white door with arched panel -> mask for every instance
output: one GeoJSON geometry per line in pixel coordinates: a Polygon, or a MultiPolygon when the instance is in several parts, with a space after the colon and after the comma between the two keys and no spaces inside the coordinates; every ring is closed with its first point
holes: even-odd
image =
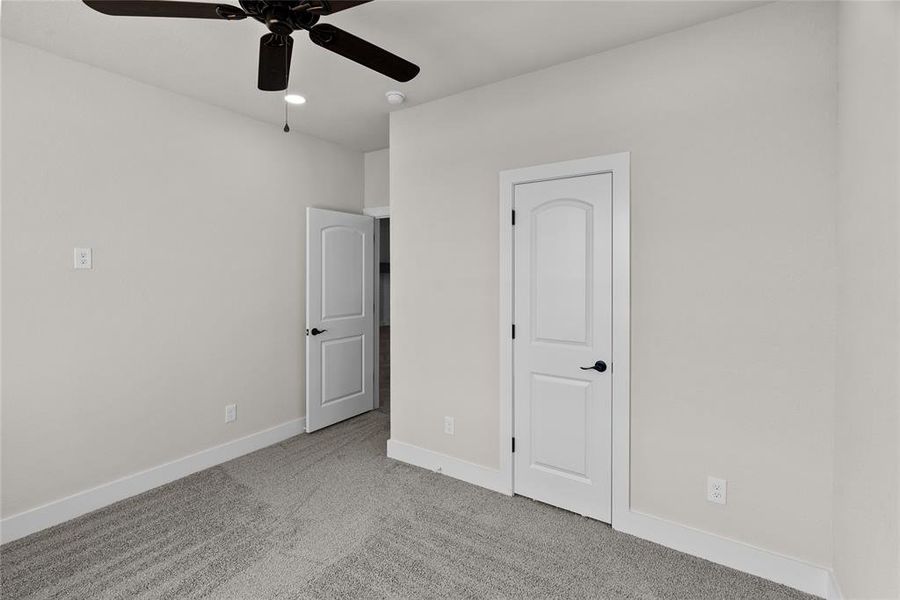
{"type": "Polygon", "coordinates": [[[514,185],[513,202],[515,213],[514,240],[514,285],[513,398],[515,447],[514,458],[514,492],[609,523],[611,508],[611,386],[610,369],[612,342],[612,174],[603,173],[514,185]]]}
{"type": "Polygon", "coordinates": [[[306,430],[311,432],[370,410],[374,408],[374,221],[373,217],[312,208],[307,208],[306,349],[306,430]]]}

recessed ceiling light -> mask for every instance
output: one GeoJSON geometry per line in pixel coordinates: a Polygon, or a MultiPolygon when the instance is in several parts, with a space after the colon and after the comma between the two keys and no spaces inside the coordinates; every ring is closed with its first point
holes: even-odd
{"type": "Polygon", "coordinates": [[[288,94],[284,96],[284,100],[288,103],[296,105],[301,105],[306,103],[306,99],[304,96],[296,94],[288,94]]]}

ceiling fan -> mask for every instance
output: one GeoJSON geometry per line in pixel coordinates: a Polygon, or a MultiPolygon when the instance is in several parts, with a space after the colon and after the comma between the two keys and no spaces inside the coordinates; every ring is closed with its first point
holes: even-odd
{"type": "Polygon", "coordinates": [[[321,15],[328,15],[366,3],[372,0],[239,0],[240,8],[225,4],[168,0],[83,0],[86,5],[100,13],[115,16],[163,17],[238,20],[250,17],[266,25],[270,32],[262,36],[260,43],[258,79],[258,89],[265,91],[287,90],[293,41],[291,34],[298,30],[308,31],[310,38],[315,44],[398,81],[407,83],[419,73],[418,66],[379,47],[332,25],[318,22],[321,15]]]}

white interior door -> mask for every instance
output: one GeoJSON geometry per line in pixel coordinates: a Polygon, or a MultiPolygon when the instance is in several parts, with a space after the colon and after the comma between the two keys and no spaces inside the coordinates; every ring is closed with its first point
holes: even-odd
{"type": "Polygon", "coordinates": [[[605,173],[515,185],[514,270],[514,343],[514,492],[609,523],[611,508],[611,379],[608,365],[611,359],[612,175],[605,173]]]}
{"type": "Polygon", "coordinates": [[[374,408],[373,382],[374,378],[374,219],[370,217],[320,209],[307,208],[306,350],[306,428],[309,433],[374,408]]]}

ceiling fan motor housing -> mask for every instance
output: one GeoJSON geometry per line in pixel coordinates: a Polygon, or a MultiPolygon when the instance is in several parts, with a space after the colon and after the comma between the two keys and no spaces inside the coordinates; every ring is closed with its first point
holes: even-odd
{"type": "Polygon", "coordinates": [[[270,32],[280,36],[286,36],[299,29],[308,30],[319,21],[319,15],[309,9],[314,8],[315,4],[305,0],[240,0],[240,5],[248,15],[266,25],[270,32]]]}

